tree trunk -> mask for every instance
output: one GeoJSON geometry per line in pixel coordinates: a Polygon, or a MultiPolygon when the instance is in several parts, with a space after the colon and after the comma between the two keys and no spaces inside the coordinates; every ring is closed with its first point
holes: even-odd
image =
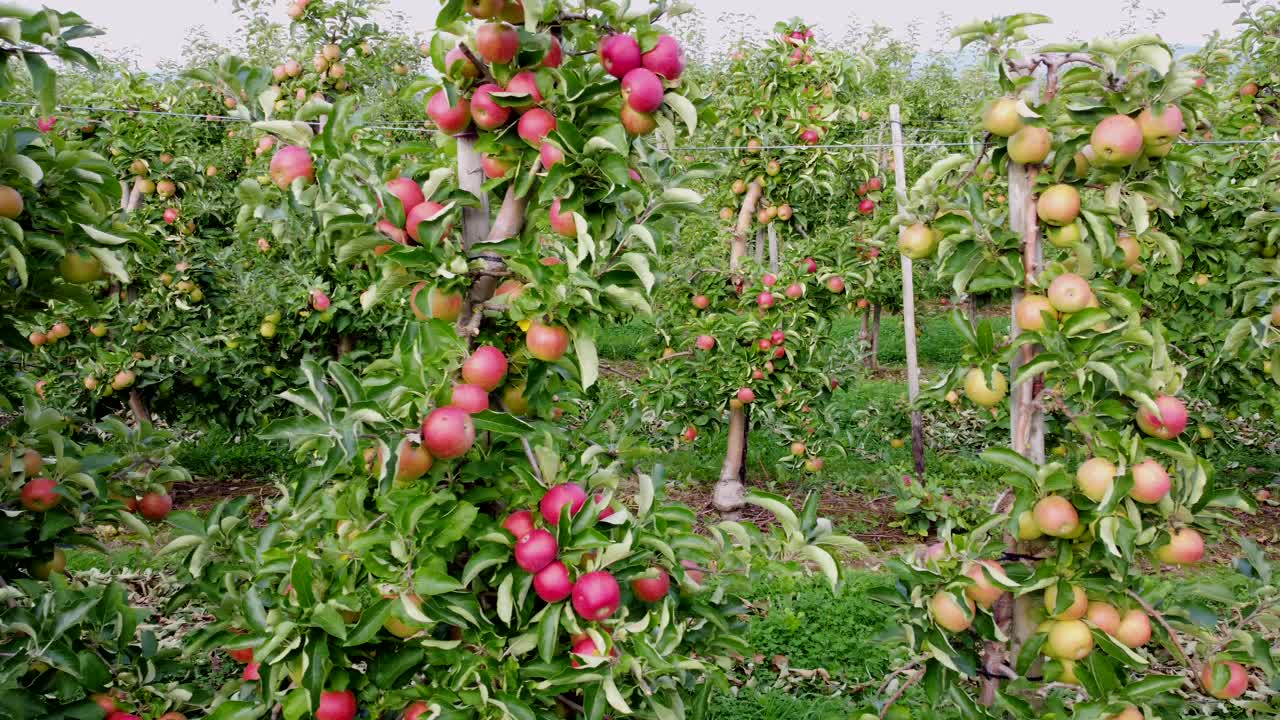
{"type": "Polygon", "coordinates": [[[769,262],[770,272],[776,274],[779,269],[779,241],[775,226],[772,222],[768,227],[767,235],[768,239],[769,262]]]}
{"type": "Polygon", "coordinates": [[[878,355],[880,335],[881,316],[882,306],[878,304],[872,305],[872,314],[871,343],[870,347],[869,366],[873,371],[877,371],[881,368],[878,363],[878,355]]]}
{"type": "Polygon", "coordinates": [[[756,232],[754,240],[754,254],[756,265],[762,265],[764,261],[765,251],[765,232],[763,228],[759,228],[756,232]]]}
{"type": "Polygon", "coordinates": [[[860,328],[858,338],[858,347],[863,365],[868,368],[872,368],[872,357],[870,351],[870,338],[869,331],[870,309],[865,307],[861,312],[861,317],[860,328]]]}
{"type": "MultiPolygon", "coordinates": [[[[1024,286],[1034,282],[1043,266],[1035,205],[1034,184],[1037,171],[1034,167],[1010,164],[1009,173],[1009,196],[1011,229],[1023,236],[1022,254],[1024,261],[1024,286]]],[[[1044,413],[1035,408],[1034,391],[1038,381],[1034,380],[1014,386],[1011,395],[1011,440],[1013,449],[1037,464],[1044,463],[1044,413]]],[[[1020,366],[1032,360],[1038,349],[1027,344],[1021,348],[1010,367],[1010,385],[1020,366]]],[[[1027,292],[1022,288],[1014,288],[1011,324],[1011,340],[1022,332],[1017,322],[1017,304],[1027,292]]]]}
{"type": "MultiPolygon", "coordinates": [[[[137,425],[151,421],[149,410],[138,388],[134,387],[129,391],[128,403],[137,425]]],[[[128,215],[141,206],[142,196],[140,189],[141,178],[136,178],[129,193],[122,198],[122,210],[128,215]]],[[[132,302],[135,296],[134,288],[128,285],[126,290],[122,294],[122,299],[127,303],[132,302]]]]}
{"type": "MultiPolygon", "coordinates": [[[[902,276],[903,310],[903,324],[905,343],[909,401],[914,406],[919,395],[920,387],[915,316],[913,261],[905,255],[900,255],[902,276]]],[[[895,193],[899,207],[905,207],[907,203],[906,179],[904,153],[899,106],[893,103],[890,107],[891,128],[894,155],[895,193]]],[[[913,407],[911,414],[911,431],[914,468],[918,479],[923,482],[925,467],[925,455],[922,411],[913,407]]],[[[905,228],[900,228],[899,233],[905,232],[905,228]]]]}
{"type": "Polygon", "coordinates": [[[762,187],[756,180],[749,185],[745,194],[731,241],[731,251],[729,267],[730,273],[735,275],[732,281],[739,295],[743,291],[744,283],[743,279],[737,275],[742,263],[742,259],[747,255],[747,236],[750,231],[758,202],[762,193],[762,187]]]}
{"type": "Polygon", "coordinates": [[[721,471],[713,492],[713,505],[720,513],[732,513],[744,505],[749,426],[746,407],[731,408],[726,452],[721,471]]]}

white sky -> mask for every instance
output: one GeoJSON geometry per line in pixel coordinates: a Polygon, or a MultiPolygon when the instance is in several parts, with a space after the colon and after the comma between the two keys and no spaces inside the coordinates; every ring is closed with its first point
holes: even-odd
{"type": "MultiPolygon", "coordinates": [[[[864,27],[876,23],[892,27],[903,38],[912,26],[920,43],[931,50],[946,46],[945,34],[951,25],[1016,12],[1041,12],[1055,19],[1054,29],[1043,34],[1044,40],[1085,39],[1104,35],[1125,24],[1127,18],[1136,18],[1138,31],[1156,31],[1173,45],[1198,45],[1202,37],[1213,30],[1228,32],[1239,13],[1239,5],[1224,5],[1218,0],[994,0],[804,0],[782,4],[774,0],[689,0],[702,12],[701,25],[711,47],[721,44],[728,35],[753,34],[770,29],[775,21],[797,14],[818,28],[820,36],[839,38],[852,22],[864,27]],[[1150,7],[1162,8],[1163,17],[1152,21],[1150,7]],[[755,17],[744,21],[741,13],[755,17]],[[1125,9],[1138,4],[1137,11],[1125,9]]],[[[154,67],[161,59],[179,59],[187,29],[201,25],[216,39],[230,39],[238,25],[227,0],[40,0],[51,7],[75,11],[108,32],[104,39],[86,42],[87,47],[125,52],[144,68],[154,67]]],[[[390,0],[391,7],[407,16],[412,27],[428,33],[439,5],[432,0],[390,0]]],[[[279,0],[279,17],[282,22],[288,0],[279,0]]]]}

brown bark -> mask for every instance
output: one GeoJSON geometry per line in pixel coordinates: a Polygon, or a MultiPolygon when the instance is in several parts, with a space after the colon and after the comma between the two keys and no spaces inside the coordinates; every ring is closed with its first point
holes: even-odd
{"type": "MultiPolygon", "coordinates": [[[[475,275],[470,290],[464,299],[463,306],[457,325],[459,334],[469,339],[478,336],[482,313],[475,310],[492,298],[497,286],[500,275],[506,271],[505,260],[498,253],[486,252],[482,248],[477,252],[468,253],[473,260],[479,260],[480,267],[475,275]]],[[[528,195],[523,197],[517,196],[514,182],[509,184],[502,204],[483,241],[476,245],[499,242],[518,235],[523,229],[528,202],[528,195]]],[[[477,251],[473,245],[470,250],[477,251]]],[[[530,188],[529,195],[534,191],[530,188]]]]}
{"type": "MultiPolygon", "coordinates": [[[[149,410],[138,388],[134,387],[129,391],[128,403],[136,424],[140,425],[145,422],[151,422],[149,410]]],[[[141,178],[135,178],[131,190],[126,197],[122,197],[122,209],[125,214],[131,213],[141,205],[142,197],[140,189],[141,178]]],[[[133,287],[129,286],[123,294],[123,299],[126,303],[132,302],[136,294],[133,287]]]]}
{"type": "Polygon", "coordinates": [[[860,328],[858,337],[859,347],[859,351],[862,355],[862,362],[864,366],[870,368],[872,365],[870,350],[870,337],[869,330],[870,312],[869,308],[864,308],[861,312],[861,317],[860,328]]]}
{"type": "Polygon", "coordinates": [[[741,293],[744,286],[744,280],[737,274],[740,269],[742,260],[748,254],[747,237],[752,225],[757,206],[762,193],[762,186],[756,181],[752,181],[748,187],[742,203],[731,242],[731,251],[729,268],[734,277],[732,281],[737,291],[741,293]]]}
{"type": "Polygon", "coordinates": [[[745,407],[731,408],[726,453],[720,474],[713,491],[713,505],[720,513],[731,513],[744,506],[747,447],[749,431],[748,420],[745,407]]]}

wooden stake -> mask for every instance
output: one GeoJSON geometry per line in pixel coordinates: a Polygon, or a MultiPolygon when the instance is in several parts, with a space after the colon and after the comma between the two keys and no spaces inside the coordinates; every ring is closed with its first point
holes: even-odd
{"type": "MultiPolygon", "coordinates": [[[[903,309],[903,322],[906,347],[909,400],[914,405],[920,393],[920,384],[917,345],[913,280],[913,260],[900,254],[902,274],[903,309]]],[[[890,116],[894,158],[895,192],[899,206],[905,206],[907,202],[906,176],[900,112],[898,104],[891,104],[890,116]]],[[[915,471],[919,479],[923,480],[925,469],[925,454],[922,412],[913,409],[911,416],[912,447],[915,471]]],[[[900,228],[900,233],[905,232],[905,228],[900,228]]]]}
{"type": "Polygon", "coordinates": [[[770,272],[777,274],[779,268],[779,245],[777,231],[774,223],[770,223],[767,228],[767,232],[770,272]]]}
{"type": "MultiPolygon", "coordinates": [[[[1017,321],[1017,305],[1043,268],[1043,261],[1035,205],[1034,184],[1037,171],[1035,167],[1009,163],[1009,197],[1011,229],[1021,235],[1024,272],[1023,287],[1014,289],[1010,335],[1013,340],[1022,332],[1017,321]]],[[[1038,379],[1014,386],[1011,396],[1011,444],[1014,450],[1037,464],[1044,463],[1044,413],[1035,407],[1034,394],[1038,379]]],[[[1023,346],[1011,363],[1009,379],[1011,386],[1019,368],[1033,359],[1037,351],[1033,346],[1023,346]]]]}

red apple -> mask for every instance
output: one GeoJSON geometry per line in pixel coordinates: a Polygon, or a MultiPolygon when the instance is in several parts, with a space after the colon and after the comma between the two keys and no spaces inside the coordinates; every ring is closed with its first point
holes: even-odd
{"type": "Polygon", "coordinates": [[[536,593],[544,602],[551,603],[559,602],[569,597],[573,590],[574,585],[570,578],[568,569],[563,562],[556,560],[546,565],[534,575],[533,584],[536,593]]]}
{"type": "Polygon", "coordinates": [[[316,720],[353,720],[357,711],[356,699],[352,691],[325,691],[320,694],[319,706],[315,713],[316,720]]]}
{"type": "Polygon", "coordinates": [[[456,105],[450,105],[447,93],[443,90],[438,90],[430,99],[427,104],[427,114],[436,124],[439,129],[446,134],[453,135],[463,132],[471,124],[470,103],[465,97],[458,96],[456,105]]]}
{"type": "Polygon", "coordinates": [[[138,507],[141,515],[145,518],[152,521],[162,521],[172,509],[173,501],[171,495],[152,492],[143,495],[139,501],[138,507]]]}
{"type": "Polygon", "coordinates": [[[503,521],[502,526],[518,540],[533,531],[534,527],[534,521],[532,512],[528,510],[520,510],[512,513],[503,521]]]}
{"type": "Polygon", "coordinates": [[[505,124],[510,116],[510,109],[499,105],[491,94],[503,92],[503,90],[498,84],[487,83],[478,87],[473,94],[470,109],[472,118],[478,128],[485,130],[494,130],[505,124]]]}
{"type": "MultiPolygon", "coordinates": [[[[421,223],[431,220],[445,208],[441,205],[431,200],[426,200],[413,208],[408,214],[406,220],[406,233],[416,242],[421,242],[419,227],[421,223]]],[[[451,225],[445,228],[444,235],[448,235],[451,225]]]]}
{"type": "Polygon", "coordinates": [[[180,214],[177,208],[170,207],[165,209],[163,215],[163,220],[168,224],[173,224],[177,222],[180,214]]]}
{"type": "Polygon", "coordinates": [[[663,103],[664,91],[661,79],[653,72],[644,68],[635,68],[626,74],[622,80],[622,93],[625,103],[635,110],[641,112],[650,113],[659,109],[663,103]]]}
{"type": "Polygon", "coordinates": [[[526,345],[532,357],[548,362],[558,361],[566,353],[569,342],[569,333],[565,328],[551,325],[546,325],[538,321],[533,321],[526,334],[526,345]]]}
{"type": "Polygon", "coordinates": [[[58,483],[48,478],[37,477],[25,483],[20,493],[21,504],[28,510],[34,512],[45,512],[51,509],[59,503],[62,496],[57,493],[58,483]]]}
{"type": "Polygon", "coordinates": [[[641,59],[643,67],[669,80],[675,80],[679,78],[683,71],[685,64],[679,43],[674,37],[667,35],[660,35],[653,49],[643,54],[641,59]]]}
{"type": "Polygon", "coordinates": [[[806,258],[801,261],[801,266],[804,271],[808,273],[816,273],[818,269],[818,266],[816,262],[813,258],[806,258]]]}
{"type": "Polygon", "coordinates": [[[773,307],[774,303],[774,297],[772,293],[768,292],[761,292],[757,298],[757,306],[763,310],[767,310],[773,307]]]}
{"type": "Polygon", "coordinates": [[[281,189],[289,188],[295,180],[300,178],[309,183],[314,180],[314,165],[309,151],[305,148],[299,146],[290,145],[279,148],[273,156],[268,173],[275,185],[281,189]]]}
{"type": "Polygon", "coordinates": [[[572,210],[565,211],[561,212],[561,198],[556,198],[553,202],[549,210],[549,222],[552,230],[563,237],[578,238],[577,224],[572,210]]]}
{"type": "Polygon", "coordinates": [[[517,565],[527,572],[535,574],[557,559],[558,545],[554,536],[546,530],[540,529],[534,529],[518,539],[514,551],[514,557],[517,565]]]}
{"type": "Polygon", "coordinates": [[[433,457],[441,459],[452,459],[466,454],[475,442],[475,428],[469,413],[459,408],[451,407],[444,407],[433,410],[423,422],[422,431],[423,443],[433,457]]]}
{"type": "Polygon", "coordinates": [[[633,37],[623,34],[614,34],[603,39],[600,43],[598,51],[602,65],[609,74],[616,78],[622,79],[628,72],[641,66],[642,58],[639,45],[633,37]]]}
{"type": "Polygon", "coordinates": [[[586,493],[579,485],[572,483],[565,483],[551,488],[544,495],[539,504],[539,508],[543,518],[547,523],[553,526],[558,525],[563,506],[570,505],[570,516],[576,515],[586,502],[586,493]]]}
{"type": "Polygon", "coordinates": [[[551,113],[541,108],[535,108],[523,114],[517,124],[517,132],[520,137],[533,147],[540,147],[549,133],[557,128],[557,120],[551,113]]]}
{"type": "Polygon", "coordinates": [[[715,347],[716,341],[712,336],[706,335],[700,335],[696,340],[695,344],[698,349],[705,351],[709,351],[715,347]]]}
{"type": "Polygon", "coordinates": [[[508,362],[506,356],[499,350],[492,346],[486,345],[478,348],[464,361],[461,372],[464,382],[478,386],[487,392],[492,392],[501,384],[508,371],[508,362]]]}
{"type": "Polygon", "coordinates": [[[636,110],[627,104],[623,103],[620,116],[622,124],[629,134],[640,136],[647,135],[655,130],[657,126],[656,117],[651,113],[644,113],[636,110]]]}
{"type": "Polygon", "coordinates": [[[615,578],[607,571],[596,571],[581,576],[575,584],[572,593],[572,605],[578,616],[588,621],[598,621],[606,619],[615,613],[619,608],[621,599],[620,588],[615,578]]]}
{"type": "Polygon", "coordinates": [[[876,205],[874,201],[868,198],[865,198],[859,202],[857,209],[860,214],[869,215],[874,212],[876,205]]]}
{"type": "Polygon", "coordinates": [[[550,47],[544,56],[541,62],[541,66],[552,68],[559,67],[562,61],[562,47],[558,38],[551,36],[551,42],[550,47]]]}
{"type": "Polygon", "coordinates": [[[749,388],[739,388],[736,394],[736,397],[738,401],[744,404],[749,404],[755,401],[755,393],[749,388]]]}
{"type": "Polygon", "coordinates": [[[406,215],[415,207],[425,201],[421,187],[412,178],[400,177],[387,182],[387,188],[390,193],[399,199],[406,215]]]}
{"type": "Polygon", "coordinates": [[[843,293],[845,290],[845,283],[843,278],[839,276],[833,276],[827,280],[826,284],[829,290],[834,293],[843,293]]]}
{"type": "Polygon", "coordinates": [[[501,22],[484,23],[476,30],[475,37],[476,50],[482,58],[491,63],[500,64],[510,63],[515,57],[519,49],[520,39],[517,30],[508,24],[501,22]]]}
{"type": "Polygon", "coordinates": [[[563,151],[556,145],[550,142],[543,142],[540,147],[539,153],[542,165],[544,169],[549,169],[553,167],[564,160],[565,156],[563,151]]]}
{"type": "Polygon", "coordinates": [[[668,593],[670,586],[670,577],[666,570],[659,567],[652,570],[640,577],[634,578],[631,582],[633,592],[637,598],[644,602],[653,603],[661,601],[668,593]]]}
{"type": "Polygon", "coordinates": [[[479,76],[479,70],[459,46],[452,49],[445,55],[444,62],[446,76],[453,78],[475,78],[479,76]]]}
{"type": "Polygon", "coordinates": [[[542,102],[543,98],[536,81],[536,76],[533,72],[525,70],[517,74],[507,83],[506,92],[511,93],[520,93],[529,95],[530,99],[518,107],[526,108],[542,102]]]}
{"type": "Polygon", "coordinates": [[[479,385],[463,383],[453,386],[451,394],[451,406],[461,409],[471,414],[482,412],[489,409],[489,401],[488,392],[479,385]]]}
{"type": "Polygon", "coordinates": [[[1181,434],[1186,428],[1188,420],[1188,414],[1185,404],[1175,397],[1167,395],[1161,395],[1154,399],[1159,413],[1153,413],[1144,408],[1139,408],[1137,415],[1137,424],[1143,432],[1150,436],[1165,440],[1170,440],[1181,434]]]}

